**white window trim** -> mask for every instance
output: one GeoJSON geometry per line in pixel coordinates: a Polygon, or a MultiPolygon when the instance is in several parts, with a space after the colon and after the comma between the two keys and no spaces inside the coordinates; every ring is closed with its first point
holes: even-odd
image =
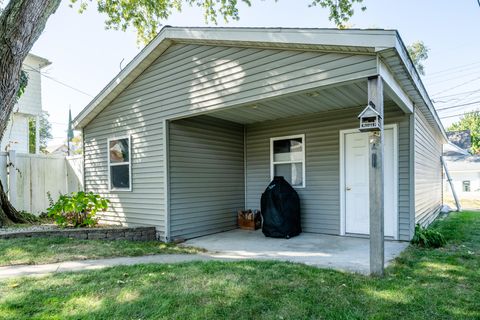
{"type": "Polygon", "coordinates": [[[302,186],[292,186],[295,188],[306,188],[306,160],[305,153],[306,145],[305,134],[297,134],[299,135],[294,135],[270,138],[270,180],[273,180],[274,176],[274,164],[288,164],[297,163],[301,161],[283,161],[273,162],[274,156],[274,149],[273,147],[274,141],[290,139],[301,138],[302,140],[302,156],[303,160],[301,162],[302,164],[302,186]]]}
{"type": "Polygon", "coordinates": [[[112,137],[107,139],[107,155],[108,177],[108,190],[118,192],[132,192],[132,157],[131,138],[130,134],[125,136],[120,136],[112,137]],[[119,140],[122,139],[128,139],[129,162],[125,162],[111,163],[110,160],[110,142],[113,140],[119,140]],[[128,164],[129,170],[129,188],[112,188],[111,183],[111,166],[125,165],[128,164]]]}

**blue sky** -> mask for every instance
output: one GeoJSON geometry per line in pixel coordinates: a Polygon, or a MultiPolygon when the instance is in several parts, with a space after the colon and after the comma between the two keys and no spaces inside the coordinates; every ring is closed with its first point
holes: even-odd
{"type": "MultiPolygon", "coordinates": [[[[359,8],[349,24],[355,28],[375,28],[398,29],[406,45],[421,39],[430,49],[429,58],[425,64],[426,72],[424,82],[438,109],[466,104],[466,106],[439,111],[441,117],[457,114],[480,107],[475,102],[480,100],[480,7],[476,0],[424,0],[420,1],[406,0],[399,1],[387,0],[363,0],[368,10],[362,13],[359,8]]],[[[54,139],[51,144],[59,143],[65,139],[69,105],[74,116],[117,74],[121,66],[125,66],[141,49],[137,42],[134,30],[124,32],[105,29],[103,16],[95,11],[95,1],[84,14],[78,14],[76,10],[69,7],[67,1],[63,1],[60,8],[50,19],[43,33],[31,51],[50,60],[53,64],[44,70],[42,94],[44,109],[49,112],[53,128],[54,139]],[[72,89],[59,83],[66,84],[84,93],[72,89]]],[[[227,24],[220,21],[219,26],[296,27],[335,27],[327,18],[327,11],[317,7],[308,8],[309,0],[253,0],[252,7],[240,5],[240,21],[233,21],[227,24]]],[[[179,26],[205,26],[203,14],[199,9],[186,7],[182,13],[175,13],[164,24],[179,26]]],[[[443,118],[445,125],[451,124],[457,117],[443,118]]]]}

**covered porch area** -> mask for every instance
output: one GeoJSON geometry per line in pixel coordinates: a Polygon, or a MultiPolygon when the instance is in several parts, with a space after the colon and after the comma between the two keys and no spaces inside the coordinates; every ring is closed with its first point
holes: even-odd
{"type": "MultiPolygon", "coordinates": [[[[369,274],[369,239],[356,237],[346,237],[309,233],[303,233],[297,237],[289,239],[282,239],[266,238],[260,230],[252,231],[236,229],[230,231],[209,235],[189,240],[184,244],[206,249],[213,258],[232,260],[252,259],[257,260],[276,260],[307,264],[312,266],[365,274],[369,274]]],[[[408,246],[407,242],[385,241],[385,262],[386,266],[408,246]]]]}
{"type": "MultiPolygon", "coordinates": [[[[304,233],[368,238],[369,230],[368,145],[367,134],[358,132],[358,115],[368,103],[368,79],[361,80],[299,92],[251,104],[217,110],[199,115],[170,120],[167,124],[168,154],[168,211],[167,240],[190,239],[231,230],[237,228],[237,210],[260,209],[260,196],[275,175],[282,175],[295,187],[301,201],[301,225],[304,233]],[[293,143],[300,146],[298,152],[283,149],[293,143]]],[[[412,235],[411,214],[411,133],[411,114],[398,101],[395,94],[385,86],[384,101],[385,131],[390,132],[386,189],[385,228],[386,239],[409,241],[412,235]]],[[[365,254],[368,254],[368,240],[348,240],[365,244],[365,254]]],[[[257,236],[258,241],[271,241],[263,237],[257,236]]],[[[333,237],[333,243],[341,238],[333,237]]]]}

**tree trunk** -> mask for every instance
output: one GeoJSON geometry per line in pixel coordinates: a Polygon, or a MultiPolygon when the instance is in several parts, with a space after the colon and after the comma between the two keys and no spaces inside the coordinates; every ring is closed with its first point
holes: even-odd
{"type": "MultiPolygon", "coordinates": [[[[6,127],[16,101],[16,95],[19,88],[19,81],[22,64],[27,55],[35,42],[41,34],[50,15],[54,13],[60,4],[60,0],[11,0],[6,7],[0,14],[0,141],[2,138],[6,127]]],[[[10,222],[25,222],[21,215],[9,202],[4,189],[0,182],[0,225],[10,222]]]]}
{"type": "Polygon", "coordinates": [[[13,207],[8,199],[2,183],[0,182],[0,226],[5,225],[12,223],[24,223],[29,222],[29,219],[23,215],[19,212],[13,207]]]}

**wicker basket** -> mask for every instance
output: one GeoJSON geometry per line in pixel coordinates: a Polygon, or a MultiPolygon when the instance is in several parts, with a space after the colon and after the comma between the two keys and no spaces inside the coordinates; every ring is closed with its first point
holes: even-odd
{"type": "Polygon", "coordinates": [[[260,228],[261,228],[261,216],[260,211],[256,210],[255,211],[249,210],[239,210],[237,216],[237,222],[240,229],[249,230],[256,230],[260,228]]]}

